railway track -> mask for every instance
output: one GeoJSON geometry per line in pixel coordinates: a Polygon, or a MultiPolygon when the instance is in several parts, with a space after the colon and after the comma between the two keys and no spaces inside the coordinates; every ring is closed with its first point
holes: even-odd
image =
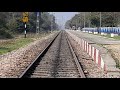
{"type": "Polygon", "coordinates": [[[78,61],[78,60],[73,50],[68,38],[67,39],[67,34],[66,36],[65,31],[61,31],[54,39],[54,40],[50,42],[50,43],[38,56],[27,68],[19,77],[20,78],[86,78],[85,74],[84,74],[79,62],[78,61]]]}

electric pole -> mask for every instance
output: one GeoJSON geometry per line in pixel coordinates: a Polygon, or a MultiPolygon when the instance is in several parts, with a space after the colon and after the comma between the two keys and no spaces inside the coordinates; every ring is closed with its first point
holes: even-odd
{"type": "Polygon", "coordinates": [[[51,17],[51,26],[50,24],[51,28],[51,34],[52,32],[52,14],[51,17]]]}
{"type": "Polygon", "coordinates": [[[84,29],[85,27],[85,11],[84,13],[84,29]]]}
{"type": "Polygon", "coordinates": [[[91,20],[90,22],[91,13],[90,11],[89,15],[90,13],[89,18],[89,27],[90,29],[91,20]]]}
{"type": "Polygon", "coordinates": [[[101,11],[100,13],[100,29],[101,27],[101,11]]]}
{"type": "Polygon", "coordinates": [[[54,17],[54,13],[52,13],[51,18],[51,32],[52,34],[53,27],[53,23],[54,17]]]}
{"type": "Polygon", "coordinates": [[[40,12],[37,12],[37,16],[36,27],[36,35],[38,33],[39,34],[40,29],[39,22],[40,12]]]}

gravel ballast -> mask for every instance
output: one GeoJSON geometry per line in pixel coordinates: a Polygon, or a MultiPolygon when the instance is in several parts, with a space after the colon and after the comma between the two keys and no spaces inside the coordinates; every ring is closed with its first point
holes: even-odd
{"type": "Polygon", "coordinates": [[[78,56],[79,61],[82,65],[85,73],[87,73],[87,78],[120,78],[120,74],[118,73],[119,74],[110,73],[106,73],[108,74],[104,73],[104,71],[100,68],[99,68],[92,58],[85,52],[81,49],[83,48],[80,48],[80,46],[77,42],[73,40],[74,37],[71,38],[68,34],[69,40],[70,40],[75,52],[76,52],[77,58],[78,56]]]}
{"type": "Polygon", "coordinates": [[[65,36],[65,32],[61,32],[61,34],[59,34],[59,35],[55,40],[52,45],[48,50],[41,60],[40,61],[38,65],[34,71],[31,75],[32,78],[79,78],[80,76],[78,72],[77,68],[75,64],[74,58],[73,58],[70,50],[65,36]]]}
{"type": "Polygon", "coordinates": [[[42,38],[39,40],[33,42],[23,47],[6,54],[2,55],[0,55],[0,77],[3,78],[18,78],[19,76],[25,69],[37,56],[45,47],[55,36],[57,32],[55,32],[47,36],[42,38]]]}

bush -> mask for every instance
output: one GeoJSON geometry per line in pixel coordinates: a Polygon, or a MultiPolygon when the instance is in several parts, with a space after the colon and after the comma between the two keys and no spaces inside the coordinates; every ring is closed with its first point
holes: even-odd
{"type": "Polygon", "coordinates": [[[13,36],[4,30],[2,29],[0,29],[0,39],[10,38],[8,39],[13,38],[13,36]]]}

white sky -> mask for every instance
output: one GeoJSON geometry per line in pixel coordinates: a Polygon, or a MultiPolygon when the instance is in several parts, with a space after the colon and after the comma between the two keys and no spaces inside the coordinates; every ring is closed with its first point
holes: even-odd
{"type": "Polygon", "coordinates": [[[66,21],[70,19],[76,14],[78,13],[76,12],[49,12],[49,13],[54,15],[55,16],[57,20],[55,21],[61,26],[62,24],[62,29],[66,21]]]}

